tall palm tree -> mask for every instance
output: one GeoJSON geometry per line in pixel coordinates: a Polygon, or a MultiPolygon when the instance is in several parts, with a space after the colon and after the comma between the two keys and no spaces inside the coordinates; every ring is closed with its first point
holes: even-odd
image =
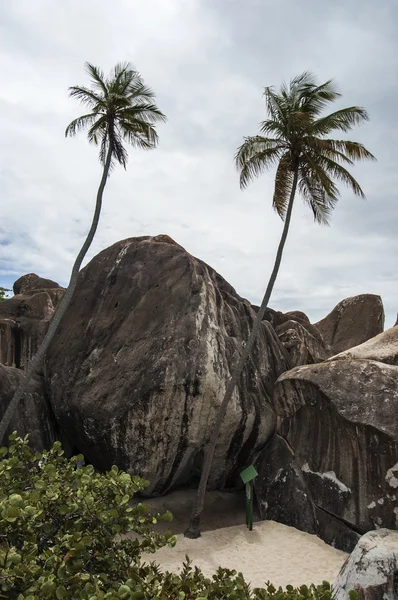
{"type": "Polygon", "coordinates": [[[268,86],[264,93],[268,118],[262,122],[259,135],[245,138],[235,157],[237,167],[240,172],[240,185],[243,189],[257,176],[276,166],[273,206],[283,221],[284,225],[272,273],[250,335],[228,383],[224,397],[218,412],[206,453],[197,495],[193,508],[189,526],[185,533],[187,537],[195,538],[200,536],[200,518],[216,445],[228,405],[259,331],[278,273],[289,228],[294,200],[297,190],[312,210],[315,221],[321,224],[328,224],[330,215],[339,197],[336,181],[346,184],[357,195],[364,198],[364,194],[360,186],[344,165],[352,166],[356,160],[374,159],[373,155],[360,143],[327,137],[334,131],[346,132],[369,118],[365,108],[354,106],[338,110],[325,116],[321,114],[325,107],[339,98],[340,94],[331,80],[318,86],[311,73],[305,72],[292,80],[289,85],[283,84],[278,92],[268,86]]]}
{"type": "Polygon", "coordinates": [[[105,78],[103,72],[92,64],[86,63],[86,70],[91,79],[91,87],[72,86],[69,90],[70,96],[77,99],[89,109],[88,113],[73,120],[66,129],[65,136],[73,136],[83,129],[88,129],[88,141],[99,146],[99,158],[103,168],[102,176],[98,190],[94,214],[90,230],[73,266],[69,283],[65,294],[51,321],[47,332],[35,356],[29,364],[25,375],[6,410],[0,423],[0,444],[4,436],[13,415],[21,399],[28,389],[29,381],[41,363],[75,291],[79,271],[83,260],[93,240],[98,224],[101,210],[103,193],[110,170],[116,161],[126,168],[128,157],[124,142],[141,149],[151,149],[156,147],[159,139],[154,125],[167,119],[154,103],[155,93],[144,84],[142,77],[129,63],[116,64],[109,77],[105,78]]]}

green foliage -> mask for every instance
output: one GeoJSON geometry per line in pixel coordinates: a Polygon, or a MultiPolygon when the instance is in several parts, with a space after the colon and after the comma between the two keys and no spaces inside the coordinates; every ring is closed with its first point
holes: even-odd
{"type": "Polygon", "coordinates": [[[139,503],[132,505],[130,499],[149,484],[138,477],[131,477],[114,466],[108,473],[96,473],[92,466],[76,468],[82,455],[67,460],[58,441],[51,450],[33,455],[29,449],[27,437],[23,440],[14,433],[10,438],[10,448],[0,448],[0,550],[0,598],[16,600],[212,600],[331,600],[332,595],[329,584],[325,582],[320,586],[301,586],[298,590],[289,585],[285,590],[277,589],[269,583],[263,588],[250,588],[241,574],[231,570],[219,568],[211,578],[207,577],[187,559],[180,574],[163,573],[155,563],[141,564],[140,557],[142,552],[153,552],[162,546],[175,544],[175,538],[168,533],[161,535],[154,532],[153,525],[162,520],[171,520],[171,514],[152,515],[146,506],[139,503]],[[124,536],[127,532],[136,532],[133,538],[124,536]]]}
{"type": "Polygon", "coordinates": [[[177,575],[169,573],[162,574],[155,565],[145,566],[139,570],[140,582],[138,595],[131,597],[143,600],[149,600],[156,597],[162,600],[305,600],[332,600],[332,594],[329,583],[325,582],[319,586],[302,586],[298,589],[288,585],[285,590],[275,588],[272,584],[267,583],[265,588],[257,588],[251,589],[250,585],[246,583],[241,573],[227,569],[219,568],[211,578],[206,578],[198,567],[193,567],[187,556],[181,573],[177,575]],[[148,587],[147,580],[151,581],[148,587]]]}
{"type": "Polygon", "coordinates": [[[50,451],[33,455],[29,449],[27,437],[23,440],[12,434],[9,448],[0,448],[0,509],[0,598],[35,600],[48,598],[71,599],[134,598],[123,593],[123,585],[137,573],[137,565],[141,552],[152,552],[166,544],[173,545],[176,539],[169,533],[159,535],[153,531],[153,525],[159,520],[170,520],[172,515],[150,515],[148,507],[140,503],[131,506],[130,499],[149,484],[138,477],[132,477],[114,467],[105,474],[95,472],[92,466],[75,469],[80,456],[67,460],[63,455],[60,442],[56,442],[50,451]],[[137,534],[134,539],[122,536],[131,530],[137,534]]]}
{"type": "Polygon", "coordinates": [[[100,146],[100,151],[99,155],[101,163],[105,164],[108,150],[111,150],[112,160],[111,165],[115,161],[126,167],[128,155],[123,142],[145,150],[155,148],[158,142],[158,135],[156,131],[156,124],[165,121],[166,117],[155,104],[155,94],[150,88],[146,86],[140,74],[128,63],[120,63],[115,66],[109,77],[105,77],[101,70],[90,63],[86,63],[86,70],[91,80],[91,87],[75,86],[69,88],[70,96],[77,99],[86,107],[89,112],[73,120],[66,129],[65,136],[75,136],[79,131],[87,129],[89,142],[100,146]]]}
{"type": "Polygon", "coordinates": [[[376,159],[362,144],[342,139],[333,139],[328,137],[332,132],[345,133],[370,118],[364,108],[356,106],[341,109],[326,115],[322,115],[322,110],[341,96],[331,79],[319,86],[310,72],[305,72],[291,80],[289,85],[283,83],[278,93],[271,87],[266,87],[264,93],[268,118],[262,122],[259,135],[246,137],[243,144],[239,147],[235,157],[236,165],[240,172],[240,184],[243,189],[256,177],[272,167],[277,167],[276,171],[273,206],[281,218],[285,218],[293,186],[294,174],[297,175],[299,192],[312,211],[316,221],[322,224],[328,224],[331,212],[339,198],[339,191],[335,182],[346,184],[357,196],[365,197],[361,187],[347,169],[357,161],[376,159]]]}
{"type": "Polygon", "coordinates": [[[5,288],[1,286],[0,287],[0,302],[6,299],[7,297],[7,293],[11,291],[10,289],[5,288]]]}

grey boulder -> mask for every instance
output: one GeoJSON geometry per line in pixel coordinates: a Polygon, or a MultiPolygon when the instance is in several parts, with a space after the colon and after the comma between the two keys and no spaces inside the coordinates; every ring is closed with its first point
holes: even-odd
{"type": "Polygon", "coordinates": [[[349,591],[354,590],[358,592],[360,600],[396,600],[398,596],[398,532],[385,529],[381,529],[374,531],[370,531],[361,537],[352,553],[346,561],[332,587],[334,600],[347,600],[349,591]]]}
{"type": "MultiPolygon", "coordinates": [[[[46,357],[46,384],[58,422],[80,451],[98,468],[106,469],[115,464],[127,471],[147,478],[151,483],[148,494],[162,494],[174,487],[193,481],[199,475],[207,442],[230,375],[244,347],[256,315],[249,302],[239,297],[231,286],[209,266],[192,256],[167,236],[145,237],[123,240],[100,253],[81,271],[75,294],[46,357]]],[[[209,483],[210,488],[231,488],[239,482],[239,471],[267,441],[276,426],[271,401],[274,382],[290,365],[288,354],[269,323],[263,322],[260,334],[238,384],[226,415],[217,446],[209,483]]]]}

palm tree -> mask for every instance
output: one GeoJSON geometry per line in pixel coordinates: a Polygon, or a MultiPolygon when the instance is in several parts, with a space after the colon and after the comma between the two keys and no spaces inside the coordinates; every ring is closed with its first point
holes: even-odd
{"type": "Polygon", "coordinates": [[[117,64],[108,78],[104,78],[103,71],[86,62],[86,70],[91,79],[91,88],[76,86],[69,88],[70,96],[77,99],[88,108],[89,112],[72,121],[66,129],[65,136],[73,136],[82,130],[88,128],[88,141],[99,146],[99,156],[103,169],[102,176],[98,190],[94,214],[90,230],[73,266],[68,287],[62,301],[52,319],[47,332],[35,356],[29,364],[25,375],[4,414],[0,424],[0,444],[3,438],[18,404],[28,388],[29,381],[41,363],[75,291],[79,271],[83,260],[93,240],[98,224],[101,210],[103,193],[110,170],[116,161],[126,168],[128,156],[124,142],[141,149],[151,149],[156,147],[159,139],[154,125],[167,119],[154,103],[155,93],[144,84],[142,77],[129,63],[117,64]]]}
{"type": "Polygon", "coordinates": [[[361,143],[327,137],[335,130],[345,133],[369,118],[365,109],[355,106],[338,110],[325,116],[320,115],[324,108],[339,98],[340,94],[331,79],[318,87],[311,73],[305,72],[292,80],[289,85],[283,84],[279,92],[270,87],[265,88],[264,93],[268,118],[262,122],[259,135],[245,138],[235,157],[237,167],[240,172],[240,185],[243,190],[257,176],[276,166],[273,206],[283,221],[284,225],[272,273],[250,335],[228,383],[224,397],[218,412],[206,453],[197,495],[192,511],[190,523],[184,535],[193,539],[200,536],[200,518],[216,445],[228,405],[259,331],[278,273],[289,228],[294,200],[297,190],[312,210],[315,221],[321,224],[328,224],[330,215],[339,197],[339,192],[334,180],[346,184],[357,195],[364,198],[364,194],[360,186],[344,165],[352,166],[356,160],[376,159],[361,143]]]}

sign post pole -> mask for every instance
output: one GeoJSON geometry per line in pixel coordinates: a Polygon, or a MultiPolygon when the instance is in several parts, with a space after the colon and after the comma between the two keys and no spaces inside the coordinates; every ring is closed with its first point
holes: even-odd
{"type": "Polygon", "coordinates": [[[246,487],[246,496],[245,500],[246,510],[246,524],[251,532],[253,528],[253,502],[254,492],[253,481],[258,474],[256,470],[252,464],[251,466],[246,469],[239,474],[241,478],[246,487]]]}

